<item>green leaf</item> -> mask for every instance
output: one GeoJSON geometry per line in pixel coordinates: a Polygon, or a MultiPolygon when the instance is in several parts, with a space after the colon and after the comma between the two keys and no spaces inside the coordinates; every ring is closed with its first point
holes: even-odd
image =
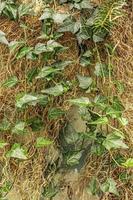
{"type": "Polygon", "coordinates": [[[22,47],[17,54],[16,58],[19,59],[20,59],[26,56],[27,55],[29,55],[27,54],[33,50],[33,47],[22,47]]]}
{"type": "Polygon", "coordinates": [[[53,17],[53,15],[54,11],[50,8],[45,8],[44,11],[43,15],[38,19],[41,20],[52,19],[53,17]]]}
{"type": "Polygon", "coordinates": [[[6,5],[6,2],[1,2],[0,7],[0,15],[1,15],[6,5]]]}
{"type": "Polygon", "coordinates": [[[78,151],[80,152],[75,152],[68,155],[67,154],[66,160],[66,164],[69,166],[74,166],[80,163],[79,162],[79,161],[82,155],[82,151],[78,151]]]}
{"type": "Polygon", "coordinates": [[[90,65],[91,62],[89,61],[91,60],[83,56],[80,58],[80,64],[82,67],[86,67],[86,66],[90,65]]]}
{"type": "Polygon", "coordinates": [[[78,80],[80,84],[79,87],[83,89],[88,89],[89,87],[92,83],[92,79],[93,78],[84,76],[78,75],[77,76],[78,80]]]}
{"type": "Polygon", "coordinates": [[[125,90],[125,86],[123,82],[116,80],[114,82],[119,93],[122,94],[123,94],[125,90]]]}
{"type": "Polygon", "coordinates": [[[106,182],[101,185],[101,190],[105,193],[110,193],[114,194],[118,196],[119,194],[116,187],[117,184],[116,183],[114,180],[115,179],[109,178],[108,178],[106,182]]]}
{"type": "Polygon", "coordinates": [[[65,61],[59,61],[55,62],[50,66],[52,67],[60,69],[60,70],[64,70],[65,68],[66,67],[74,62],[71,62],[73,61],[67,60],[65,61]]]}
{"type": "Polygon", "coordinates": [[[100,34],[94,34],[93,36],[93,40],[95,43],[104,41],[104,36],[103,36],[100,34]]]}
{"type": "Polygon", "coordinates": [[[0,124],[0,131],[6,131],[10,130],[11,123],[5,118],[4,118],[0,124]]]}
{"type": "Polygon", "coordinates": [[[129,173],[125,171],[126,172],[119,173],[119,179],[122,183],[127,184],[128,184],[131,179],[131,177],[129,173]]]}
{"type": "Polygon", "coordinates": [[[60,70],[61,69],[51,68],[53,67],[49,67],[45,66],[47,67],[42,68],[38,74],[39,75],[35,78],[37,79],[44,78],[52,74],[55,74],[59,72],[60,70]]]}
{"type": "Polygon", "coordinates": [[[117,118],[121,116],[122,112],[123,111],[121,111],[117,109],[118,110],[115,109],[111,106],[107,106],[105,109],[106,115],[108,115],[113,118],[117,118]]]}
{"type": "Polygon", "coordinates": [[[16,107],[21,108],[26,104],[35,105],[37,101],[37,96],[36,96],[29,94],[25,94],[23,95],[19,98],[17,99],[16,103],[16,107]]]}
{"type": "Polygon", "coordinates": [[[53,15],[53,18],[54,22],[58,24],[62,24],[65,19],[69,16],[68,14],[60,13],[55,12],[53,15]]]}
{"type": "Polygon", "coordinates": [[[71,104],[76,105],[81,107],[85,107],[90,106],[92,105],[90,101],[87,97],[83,97],[76,99],[72,99],[68,100],[71,104]]]}
{"type": "Polygon", "coordinates": [[[23,135],[23,134],[27,133],[27,130],[25,129],[26,125],[26,123],[22,121],[19,122],[18,121],[12,129],[12,133],[23,135]]]}
{"type": "Polygon", "coordinates": [[[21,108],[26,105],[30,105],[34,106],[38,103],[41,105],[46,105],[48,103],[48,99],[46,95],[36,95],[28,94],[24,94],[22,95],[21,95],[17,98],[16,103],[16,107],[21,108]]]}
{"type": "Polygon", "coordinates": [[[55,119],[60,117],[65,114],[65,112],[59,108],[53,108],[49,110],[48,115],[49,119],[55,119]]]}
{"type": "Polygon", "coordinates": [[[3,11],[3,13],[11,19],[15,19],[13,20],[17,19],[17,4],[16,6],[14,2],[9,2],[9,5],[8,3],[3,11]]]}
{"type": "Polygon", "coordinates": [[[33,61],[38,59],[38,55],[37,55],[32,51],[30,51],[26,56],[27,59],[29,59],[33,61]]]}
{"type": "Polygon", "coordinates": [[[92,118],[91,117],[89,110],[88,111],[87,107],[80,107],[79,109],[79,113],[81,117],[84,121],[88,121],[92,118]]]}
{"type": "Polygon", "coordinates": [[[28,121],[29,126],[31,127],[32,131],[38,131],[42,130],[43,126],[43,122],[41,117],[32,117],[34,118],[30,118],[28,121]]]}
{"type": "Polygon", "coordinates": [[[22,160],[26,160],[27,158],[27,150],[22,147],[21,146],[19,143],[15,143],[11,148],[11,149],[9,152],[8,150],[7,157],[12,158],[17,158],[22,160]]]}
{"type": "Polygon", "coordinates": [[[128,122],[127,118],[121,117],[118,118],[118,119],[120,123],[124,126],[125,126],[129,123],[128,122]]]}
{"type": "Polygon", "coordinates": [[[123,106],[117,97],[113,97],[112,104],[112,105],[106,107],[105,109],[106,115],[108,115],[112,117],[113,118],[117,118],[120,122],[121,123],[126,124],[124,123],[128,123],[124,120],[122,120],[122,116],[121,118],[122,114],[123,110],[124,112],[124,107],[123,106]]]}
{"type": "Polygon", "coordinates": [[[0,141],[0,149],[3,148],[9,144],[1,140],[0,141]]]}
{"type": "Polygon", "coordinates": [[[38,72],[38,70],[35,66],[34,68],[30,69],[27,74],[27,81],[30,83],[32,83],[33,79],[37,76],[38,72]]]}
{"type": "Polygon", "coordinates": [[[59,189],[52,183],[49,184],[49,185],[45,187],[43,192],[42,195],[43,197],[48,198],[54,198],[54,196],[58,193],[59,189]]]}
{"type": "MultiPolygon", "coordinates": [[[[91,153],[97,156],[102,156],[105,152],[105,148],[101,143],[97,142],[95,143],[97,144],[93,144],[91,148],[91,153]]],[[[97,138],[97,140],[98,140],[98,139],[97,138]]]]}
{"type": "Polygon", "coordinates": [[[107,150],[108,150],[120,148],[127,149],[128,147],[123,141],[124,137],[121,133],[117,132],[114,132],[108,135],[107,136],[105,140],[103,142],[103,147],[104,145],[107,150]]]}
{"type": "Polygon", "coordinates": [[[95,121],[89,122],[87,123],[89,124],[100,125],[104,124],[108,124],[108,122],[109,122],[107,117],[101,117],[95,121]]]}
{"type": "Polygon", "coordinates": [[[9,80],[3,81],[5,82],[1,85],[6,88],[11,88],[15,86],[18,82],[18,78],[15,76],[13,76],[8,79],[9,80]]]}
{"type": "Polygon", "coordinates": [[[58,32],[69,32],[76,33],[79,29],[80,28],[78,24],[78,27],[77,24],[74,18],[69,17],[67,18],[66,18],[62,24],[60,26],[58,30],[58,32]]]}
{"type": "Polygon", "coordinates": [[[44,14],[38,19],[40,20],[44,20],[51,19],[55,22],[53,23],[57,23],[62,24],[65,19],[69,16],[68,14],[60,13],[55,11],[50,8],[46,8],[44,11],[44,14]]]}
{"type": "Polygon", "coordinates": [[[80,144],[80,140],[82,142],[83,140],[82,135],[80,133],[76,132],[76,131],[72,125],[71,124],[67,124],[66,128],[65,126],[65,130],[64,132],[61,136],[61,140],[63,144],[64,141],[64,145],[73,145],[77,148],[75,149],[81,149],[80,145],[76,147],[76,145],[79,141],[80,144]]]}
{"type": "Polygon", "coordinates": [[[31,5],[29,4],[21,4],[18,9],[18,14],[20,19],[22,16],[30,14],[31,9],[31,5]]]}
{"type": "Polygon", "coordinates": [[[93,9],[93,7],[92,3],[89,2],[91,1],[85,0],[80,1],[82,0],[74,0],[73,8],[74,6],[75,8],[80,10],[83,9],[93,9]]]}
{"type": "Polygon", "coordinates": [[[53,40],[49,40],[47,43],[47,50],[50,51],[59,52],[63,50],[64,50],[68,49],[59,43],[53,40]]]}
{"type": "Polygon", "coordinates": [[[38,137],[36,141],[36,144],[35,145],[37,148],[46,147],[52,144],[53,142],[53,141],[47,138],[42,137],[38,137]]]}
{"type": "Polygon", "coordinates": [[[98,63],[96,63],[95,69],[94,74],[95,72],[95,75],[99,77],[100,75],[100,77],[104,77],[109,76],[109,72],[108,67],[106,64],[98,63]]]}
{"type": "Polygon", "coordinates": [[[54,74],[59,73],[62,69],[63,71],[65,67],[72,63],[72,61],[60,61],[56,62],[52,64],[49,66],[44,66],[40,71],[38,74],[37,78],[36,76],[37,79],[42,78],[44,78],[52,74],[54,74]]]}
{"type": "MultiPolygon", "coordinates": [[[[49,52],[48,51],[46,44],[42,43],[37,43],[34,50],[34,53],[38,55],[45,52],[49,52]]],[[[50,51],[51,53],[51,50],[50,51]]]]}
{"type": "Polygon", "coordinates": [[[91,193],[93,195],[97,195],[99,190],[98,185],[98,183],[95,177],[92,177],[90,181],[89,186],[87,188],[88,193],[91,193]]]}
{"type": "Polygon", "coordinates": [[[49,96],[40,94],[35,96],[37,96],[37,98],[36,105],[37,103],[42,106],[46,106],[46,105],[48,102],[48,97],[49,96]]]}
{"type": "Polygon", "coordinates": [[[5,33],[0,30],[0,43],[2,43],[8,45],[9,44],[5,36],[5,33]]]}
{"type": "Polygon", "coordinates": [[[11,52],[15,51],[18,47],[22,47],[25,43],[24,41],[11,41],[9,44],[9,48],[11,52]]]}
{"type": "Polygon", "coordinates": [[[92,57],[92,54],[90,50],[88,50],[81,56],[80,61],[81,66],[85,67],[89,65],[91,62],[90,58],[92,57]]]}
{"type": "Polygon", "coordinates": [[[123,163],[122,164],[123,166],[128,168],[133,167],[133,158],[129,158],[123,163]]]}
{"type": "Polygon", "coordinates": [[[62,85],[61,84],[57,84],[56,86],[43,90],[42,89],[42,93],[44,93],[55,96],[59,96],[63,94],[64,93],[64,89],[62,85]]]}

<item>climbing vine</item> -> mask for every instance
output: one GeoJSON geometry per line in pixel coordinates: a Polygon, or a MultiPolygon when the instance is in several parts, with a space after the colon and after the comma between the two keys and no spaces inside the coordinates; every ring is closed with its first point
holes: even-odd
{"type": "MultiPolygon", "coordinates": [[[[117,1],[113,0],[106,1],[101,4],[97,4],[92,1],[86,0],[71,0],[45,1],[43,7],[38,16],[34,13],[34,4],[21,4],[14,1],[11,0],[7,1],[2,1],[0,7],[0,14],[2,19],[7,19],[15,21],[19,27],[23,29],[23,34],[20,40],[16,40],[8,39],[8,35],[2,30],[0,30],[0,42],[8,51],[11,64],[18,62],[23,62],[23,66],[28,61],[34,63],[39,62],[38,66],[34,66],[29,69],[27,65],[23,67],[22,81],[17,74],[12,74],[1,82],[1,88],[4,90],[12,90],[18,87],[24,81],[24,88],[18,89],[13,98],[13,108],[15,111],[15,115],[11,120],[6,111],[6,107],[2,113],[0,121],[0,131],[2,135],[0,142],[0,149],[4,149],[4,157],[10,160],[14,159],[16,163],[30,159],[37,154],[37,150],[41,148],[46,149],[58,143],[61,156],[61,160],[56,160],[55,165],[57,171],[61,169],[67,170],[76,169],[80,171],[85,165],[89,156],[93,156],[98,157],[107,155],[109,159],[108,168],[119,167],[124,170],[129,167],[133,167],[133,159],[124,157],[120,153],[121,150],[127,151],[129,149],[126,136],[124,132],[124,126],[128,126],[128,120],[122,115],[125,109],[118,97],[116,93],[124,93],[124,87],[114,79],[115,67],[113,63],[113,59],[116,53],[117,46],[109,41],[112,29],[117,23],[118,19],[124,15],[123,7],[127,5],[124,0],[117,1]],[[56,136],[47,134],[37,135],[31,145],[36,149],[31,157],[29,149],[25,144],[20,142],[18,137],[24,137],[32,133],[37,133],[45,130],[46,123],[56,122],[63,123],[67,121],[67,110],[64,106],[65,104],[67,108],[74,105],[78,108],[79,114],[86,124],[86,132],[75,132],[71,135],[64,134],[61,130],[56,136]],[[27,16],[29,18],[36,17],[40,26],[39,36],[34,38],[33,44],[28,39],[26,31],[29,30],[35,32],[26,23],[27,16]],[[71,57],[62,56],[71,50],[71,37],[75,42],[77,50],[77,61],[71,57]],[[77,64],[81,70],[74,72],[74,78],[65,75],[67,71],[77,64]],[[68,46],[65,45],[64,38],[70,35],[69,34],[73,35],[68,38],[68,46]],[[41,113],[30,117],[30,112],[41,113]],[[12,137],[15,142],[8,141],[8,137],[12,137]],[[48,121],[44,121],[43,113],[48,121]]],[[[102,196],[104,194],[112,194],[119,197],[121,191],[117,187],[117,181],[113,178],[110,173],[101,180],[99,176],[94,176],[88,186],[88,190],[94,195],[102,196]]],[[[60,190],[49,180],[46,187],[45,185],[42,197],[52,197],[60,190]]],[[[0,198],[3,199],[12,187],[13,183],[7,184],[6,181],[0,190],[0,198]]],[[[52,165],[46,170],[50,172],[53,170],[52,165]]]]}

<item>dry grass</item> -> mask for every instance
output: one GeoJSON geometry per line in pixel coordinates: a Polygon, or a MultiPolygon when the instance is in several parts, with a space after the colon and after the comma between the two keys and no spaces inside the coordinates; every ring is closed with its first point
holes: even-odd
{"type": "MultiPolygon", "coordinates": [[[[130,1],[126,8],[125,16],[118,21],[118,25],[113,29],[110,37],[107,42],[111,41],[110,42],[116,45],[116,53],[112,60],[114,68],[114,75],[115,79],[123,83],[125,87],[125,90],[123,94],[119,94],[112,83],[108,83],[101,84],[102,88],[101,88],[103,92],[109,91],[110,85],[111,84],[111,94],[119,96],[125,108],[125,113],[122,115],[128,119],[129,123],[125,128],[125,133],[127,134],[128,146],[130,147],[130,151],[126,152],[121,151],[121,155],[128,158],[133,156],[132,146],[133,144],[133,115],[132,117],[133,109],[133,16],[132,7],[133,5],[131,1],[130,1]]],[[[100,200],[133,200],[132,181],[128,185],[121,182],[118,178],[119,174],[125,173],[125,169],[121,168],[122,167],[116,166],[113,170],[109,164],[111,157],[109,155],[95,159],[94,157],[90,157],[88,161],[86,166],[86,170],[83,174],[83,178],[81,178],[81,182],[86,185],[88,182],[88,180],[91,180],[92,176],[96,176],[100,178],[101,181],[105,179],[109,176],[114,177],[115,180],[117,180],[118,187],[121,193],[121,197],[115,197],[111,195],[107,194],[103,195],[100,200]]],[[[130,177],[132,173],[131,169],[126,171],[130,177]]],[[[105,55],[101,55],[102,59],[107,60],[105,55]]],[[[114,151],[112,159],[116,155],[114,151]]]]}
{"type": "Polygon", "coordinates": [[[123,82],[125,86],[125,92],[121,95],[119,95],[121,100],[122,100],[123,104],[125,107],[125,111],[124,115],[128,118],[129,122],[129,124],[126,129],[127,132],[130,138],[130,142],[132,142],[133,144],[133,118],[132,114],[133,110],[133,65],[133,19],[132,0],[127,7],[127,13],[126,11],[125,16],[123,19],[119,20],[119,26],[115,28],[113,32],[112,33],[112,40],[116,45],[117,43],[117,54],[114,61],[116,68],[116,79],[119,80],[123,82]]]}
{"type": "MultiPolygon", "coordinates": [[[[24,162],[20,163],[15,162],[15,160],[9,161],[7,159],[1,158],[2,165],[5,166],[2,173],[4,178],[2,182],[9,180],[13,182],[13,188],[9,194],[9,199],[12,198],[12,195],[16,190],[18,194],[17,199],[19,195],[22,200],[39,200],[40,195],[42,186],[47,183],[43,176],[44,172],[47,167],[47,163],[45,161],[45,150],[42,151],[34,149],[33,144],[37,136],[48,136],[54,139],[58,136],[62,120],[60,119],[56,121],[49,121],[47,114],[48,110],[53,106],[63,107],[65,111],[70,108],[64,100],[71,96],[75,96],[77,92],[76,88],[68,93],[63,97],[59,97],[52,102],[49,106],[42,110],[38,108],[31,108],[27,109],[25,113],[17,113],[15,106],[15,99],[17,94],[21,92],[33,92],[40,89],[41,85],[35,81],[32,86],[27,83],[26,78],[27,71],[35,67],[41,68],[43,64],[41,60],[37,60],[37,62],[28,61],[24,59],[16,62],[15,56],[10,54],[7,48],[3,45],[1,45],[0,48],[1,61],[0,66],[0,71],[1,83],[10,76],[14,75],[17,76],[20,81],[18,85],[13,89],[4,89],[0,86],[0,100],[1,104],[0,111],[0,120],[5,116],[13,123],[18,119],[25,120],[29,118],[27,117],[41,116],[44,122],[45,126],[45,131],[37,133],[37,135],[31,132],[28,136],[21,137],[11,135],[10,132],[3,136],[10,144],[10,145],[16,142],[26,145],[29,150],[29,155],[30,159],[24,162]]],[[[33,46],[37,43],[43,41],[35,39],[40,35],[40,23],[37,17],[31,18],[25,18],[24,21],[28,25],[29,29],[20,28],[18,23],[13,21],[8,20],[3,17],[0,21],[0,26],[2,31],[5,32],[9,41],[16,40],[27,39],[28,45],[33,46]]],[[[64,54],[60,55],[60,59],[66,59],[70,58],[73,60],[77,60],[77,48],[75,40],[72,35],[66,34],[64,37],[62,44],[70,47],[71,51],[68,51],[64,54]]],[[[75,74],[79,71],[79,66],[76,62],[75,65],[70,66],[66,71],[64,79],[74,80],[72,79],[75,78],[75,74]]]]}
{"type": "MultiPolygon", "coordinates": [[[[50,107],[46,107],[43,111],[38,108],[34,109],[30,108],[23,114],[18,114],[14,105],[17,93],[22,92],[31,92],[31,86],[26,81],[26,76],[27,70],[31,69],[34,66],[42,68],[43,64],[41,60],[35,62],[24,60],[16,62],[14,56],[10,55],[8,50],[2,44],[0,47],[0,81],[3,82],[8,77],[12,75],[16,75],[20,81],[20,84],[14,89],[4,89],[0,86],[0,118],[1,120],[5,114],[11,122],[14,123],[18,117],[23,120],[29,117],[30,115],[35,116],[39,116],[41,115],[46,126],[44,131],[37,134],[41,136],[49,136],[56,139],[59,133],[63,119],[58,120],[53,122],[48,120],[47,115],[48,109],[53,106],[63,107],[66,110],[70,109],[65,100],[72,96],[79,96],[79,92],[76,87],[64,96],[56,99],[51,103],[50,107]]],[[[27,136],[22,138],[13,136],[8,132],[4,137],[12,144],[15,142],[19,142],[26,145],[29,149],[29,155],[31,159],[27,160],[28,161],[18,163],[14,160],[10,161],[4,158],[1,158],[1,165],[4,166],[3,171],[4,179],[1,181],[10,180],[13,182],[13,188],[9,194],[9,200],[12,200],[12,192],[17,191],[18,194],[15,200],[39,200],[42,186],[47,184],[47,180],[43,176],[45,170],[47,166],[45,159],[46,150],[37,150],[32,146],[37,136],[32,133],[27,136]]],[[[127,10],[127,14],[128,16],[119,21],[119,25],[113,31],[111,39],[117,46],[117,54],[115,57],[114,62],[117,70],[116,79],[123,81],[126,87],[124,94],[120,96],[123,103],[126,108],[125,115],[129,120],[129,124],[126,129],[131,143],[133,142],[133,119],[132,114],[133,110],[132,106],[133,102],[133,86],[132,82],[133,74],[132,68],[133,60],[133,43],[132,22],[131,5],[127,10]]],[[[23,38],[27,39],[29,45],[34,46],[39,40],[34,39],[40,35],[40,23],[36,17],[31,18],[25,18],[24,21],[29,25],[30,29],[24,30],[25,29],[19,27],[18,23],[8,20],[4,18],[0,19],[0,29],[6,33],[9,40],[19,40],[23,38]],[[33,29],[34,33],[31,29],[33,29]]],[[[111,171],[108,164],[110,157],[106,155],[97,159],[98,158],[90,157],[86,165],[86,169],[78,181],[77,186],[81,193],[91,177],[97,174],[100,179],[106,178],[110,174],[115,178],[125,170],[118,167],[111,171]]],[[[62,44],[70,48],[71,49],[59,57],[66,59],[70,58],[75,61],[79,60],[78,56],[77,47],[75,39],[71,34],[65,34],[62,40],[62,44]]],[[[74,80],[77,73],[90,74],[89,70],[85,70],[79,66],[78,62],[74,62],[76,63],[68,68],[65,73],[65,79],[74,80]]],[[[130,185],[121,184],[118,180],[118,186],[121,191],[123,197],[118,200],[133,200],[133,194],[130,185]]],[[[101,198],[101,200],[115,200],[115,197],[110,195],[106,195],[101,198]]],[[[34,81],[32,91],[36,91],[40,88],[40,84],[34,81]]],[[[100,1],[96,1],[98,4],[100,1]]],[[[4,154],[1,151],[0,154],[4,154]]],[[[128,173],[130,174],[130,169],[128,173]]]]}

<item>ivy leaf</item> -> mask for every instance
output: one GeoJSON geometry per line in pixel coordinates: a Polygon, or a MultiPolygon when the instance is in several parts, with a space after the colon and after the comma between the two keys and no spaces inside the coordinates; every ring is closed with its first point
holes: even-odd
{"type": "Polygon", "coordinates": [[[46,8],[44,11],[44,13],[40,18],[40,20],[44,20],[51,19],[55,22],[53,23],[57,23],[58,24],[59,23],[60,24],[64,23],[62,22],[70,15],[67,14],[56,12],[50,8],[46,8]]]}
{"type": "Polygon", "coordinates": [[[66,67],[74,62],[71,62],[73,61],[67,60],[65,61],[59,61],[55,62],[50,66],[52,67],[60,69],[60,70],[64,70],[65,68],[66,67]]]}
{"type": "Polygon", "coordinates": [[[34,104],[35,105],[37,101],[37,97],[30,94],[24,94],[24,95],[17,99],[16,103],[16,107],[21,108],[26,104],[34,104]]]}
{"type": "Polygon", "coordinates": [[[95,43],[104,41],[104,38],[100,35],[94,34],[93,36],[93,40],[95,43]]]}
{"type": "Polygon", "coordinates": [[[81,66],[85,67],[89,65],[91,63],[90,59],[92,55],[92,54],[90,50],[88,50],[81,56],[80,61],[81,66]]]}
{"type": "Polygon", "coordinates": [[[12,130],[12,134],[13,133],[22,135],[28,132],[27,131],[25,128],[26,126],[26,123],[22,121],[18,122],[17,122],[12,130]]]}
{"type": "Polygon", "coordinates": [[[46,67],[48,66],[44,67],[43,67],[38,74],[39,75],[35,78],[37,79],[44,78],[52,74],[55,74],[59,72],[60,70],[61,69],[57,69],[52,67],[46,67]]]}
{"type": "Polygon", "coordinates": [[[22,147],[21,146],[19,143],[15,143],[11,148],[11,149],[9,152],[8,150],[7,157],[12,158],[17,158],[22,160],[26,160],[27,158],[27,150],[22,147]]]}
{"type": "Polygon", "coordinates": [[[29,126],[31,127],[32,131],[40,131],[43,127],[43,122],[41,118],[42,117],[32,117],[34,118],[30,118],[28,121],[29,126]]]}
{"type": "Polygon", "coordinates": [[[35,47],[34,53],[38,55],[45,52],[52,52],[59,51],[67,49],[64,47],[59,43],[53,40],[50,40],[46,43],[48,44],[38,43],[35,47]]]}
{"type": "Polygon", "coordinates": [[[89,87],[92,83],[92,79],[93,78],[84,76],[78,75],[77,76],[78,80],[80,84],[79,87],[83,89],[88,89],[89,87]]]}
{"type": "Polygon", "coordinates": [[[16,7],[15,3],[11,2],[11,4],[9,1],[9,5],[8,3],[3,11],[3,13],[11,19],[15,19],[13,20],[17,19],[17,5],[16,7]]]}
{"type": "Polygon", "coordinates": [[[1,2],[0,7],[0,15],[1,15],[6,5],[6,3],[5,2],[1,2]]]}
{"type": "Polygon", "coordinates": [[[127,119],[123,117],[119,117],[118,119],[120,123],[124,126],[126,126],[128,124],[128,120],[127,119]]]}
{"type": "Polygon", "coordinates": [[[21,4],[18,9],[18,14],[20,19],[22,16],[30,14],[31,5],[29,4],[21,4]]]}
{"type": "Polygon", "coordinates": [[[26,56],[27,55],[29,55],[27,54],[33,50],[33,47],[22,47],[17,54],[16,58],[19,59],[20,59],[26,56]]]}
{"type": "Polygon", "coordinates": [[[93,9],[93,5],[87,0],[83,0],[81,1],[79,0],[75,1],[77,0],[73,1],[76,3],[73,4],[73,8],[74,6],[75,8],[80,10],[83,9],[93,9]]]}
{"type": "Polygon", "coordinates": [[[11,77],[2,84],[3,87],[7,88],[11,88],[15,86],[18,82],[18,78],[15,76],[13,76],[11,77]]]}
{"type": "Polygon", "coordinates": [[[53,17],[53,15],[54,11],[50,8],[45,8],[44,11],[43,15],[38,19],[41,20],[52,19],[53,17]]]}
{"type": "Polygon", "coordinates": [[[133,167],[133,158],[129,158],[123,163],[122,164],[123,166],[128,168],[133,167]]]}
{"type": "Polygon", "coordinates": [[[125,90],[125,86],[124,83],[118,80],[115,80],[114,82],[119,93],[122,94],[123,94],[125,90]]]}
{"type": "Polygon", "coordinates": [[[80,28],[78,23],[78,27],[77,24],[74,18],[69,17],[67,18],[66,18],[62,24],[60,26],[58,30],[58,32],[70,32],[74,33],[78,32],[79,28],[80,28]]]}
{"type": "MultiPolygon", "coordinates": [[[[43,43],[39,43],[37,44],[36,45],[34,51],[34,53],[38,55],[42,53],[49,51],[48,50],[46,46],[47,45],[43,43]]],[[[50,51],[51,51],[51,50],[50,49],[50,51]]]]}
{"type": "Polygon", "coordinates": [[[35,96],[37,97],[36,105],[38,102],[39,105],[44,106],[48,103],[48,96],[46,95],[39,94],[35,96]]]}
{"type": "Polygon", "coordinates": [[[35,95],[29,94],[26,94],[19,96],[16,101],[16,107],[21,108],[26,105],[32,105],[34,106],[38,103],[42,105],[46,105],[48,103],[48,99],[46,95],[35,95]]]}
{"type": "Polygon", "coordinates": [[[8,45],[9,44],[5,36],[5,33],[0,30],[0,43],[2,43],[8,45]]]}
{"type": "Polygon", "coordinates": [[[108,124],[108,118],[106,117],[101,117],[95,121],[89,122],[87,123],[89,124],[100,125],[104,124],[108,124]]]}
{"type": "Polygon", "coordinates": [[[3,148],[9,144],[1,140],[0,141],[0,149],[3,148]]]}
{"type": "Polygon", "coordinates": [[[42,195],[44,198],[54,198],[54,197],[59,191],[59,189],[54,185],[56,184],[50,183],[49,185],[45,187],[43,192],[42,195]]]}
{"type": "Polygon", "coordinates": [[[101,185],[101,190],[105,193],[110,193],[114,194],[118,196],[119,194],[116,187],[116,181],[115,183],[114,179],[110,178],[108,178],[106,182],[101,185]]]}
{"type": "Polygon", "coordinates": [[[17,47],[21,47],[26,43],[23,41],[11,41],[9,44],[9,48],[11,52],[15,51],[15,49],[19,48],[17,47]]]}
{"type": "Polygon", "coordinates": [[[63,94],[64,93],[64,89],[62,85],[61,84],[57,84],[56,86],[43,90],[42,89],[42,93],[44,93],[55,96],[59,96],[63,94]]]}
{"type": "Polygon", "coordinates": [[[68,100],[71,104],[76,105],[82,107],[92,106],[91,105],[91,104],[90,100],[86,97],[82,97],[77,99],[72,99],[68,100]]]}
{"type": "Polygon", "coordinates": [[[67,155],[66,160],[66,164],[69,166],[74,166],[79,164],[79,161],[82,155],[82,151],[78,151],[80,152],[76,152],[69,154],[71,155],[67,155]]]}
{"type": "Polygon", "coordinates": [[[115,109],[111,106],[107,106],[105,109],[106,115],[108,115],[112,117],[113,118],[117,118],[121,116],[122,112],[123,111],[121,111],[117,109],[118,110],[115,109]]]}
{"type": "Polygon", "coordinates": [[[6,131],[10,130],[11,123],[5,118],[4,118],[0,124],[0,131],[6,131]]]}
{"type": "Polygon", "coordinates": [[[42,137],[38,137],[36,141],[36,145],[35,143],[36,148],[37,148],[45,147],[50,145],[54,142],[53,141],[47,138],[42,137]]]}
{"type": "Polygon", "coordinates": [[[59,52],[63,50],[67,49],[67,47],[65,47],[59,43],[53,40],[49,40],[47,43],[47,47],[48,51],[52,51],[59,52]]]}
{"type": "Polygon", "coordinates": [[[118,132],[114,132],[108,135],[107,136],[105,140],[103,142],[103,146],[108,150],[120,148],[126,149],[129,147],[123,142],[124,136],[122,135],[118,132]]]}
{"type": "Polygon", "coordinates": [[[49,110],[48,115],[49,119],[55,119],[59,117],[60,117],[65,114],[65,112],[59,108],[53,108],[49,110]]]}
{"type": "Polygon", "coordinates": [[[28,71],[27,76],[27,81],[30,83],[32,83],[33,79],[37,76],[38,72],[38,69],[36,67],[28,71]]]}
{"type": "Polygon", "coordinates": [[[53,18],[54,22],[58,24],[62,24],[65,19],[69,16],[68,14],[60,13],[55,12],[53,15],[53,18]]]}
{"type": "Polygon", "coordinates": [[[109,75],[109,71],[107,65],[100,63],[96,63],[95,70],[94,72],[96,76],[105,77],[109,75]]]}
{"type": "Polygon", "coordinates": [[[95,177],[92,177],[90,181],[88,188],[87,186],[87,191],[93,195],[97,195],[99,190],[97,181],[95,177]]]}

